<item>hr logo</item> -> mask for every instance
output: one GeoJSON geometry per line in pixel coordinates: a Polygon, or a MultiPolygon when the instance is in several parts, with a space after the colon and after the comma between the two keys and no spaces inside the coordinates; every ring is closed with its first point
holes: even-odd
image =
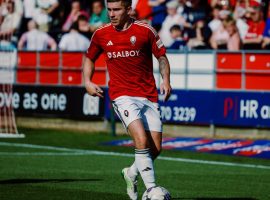
{"type": "Polygon", "coordinates": [[[265,119],[270,119],[270,106],[268,105],[261,105],[260,107],[259,101],[255,99],[241,99],[238,102],[238,98],[232,99],[234,98],[228,97],[224,99],[224,111],[223,115],[225,119],[232,115],[235,121],[238,117],[244,119],[256,119],[260,118],[265,119]]]}

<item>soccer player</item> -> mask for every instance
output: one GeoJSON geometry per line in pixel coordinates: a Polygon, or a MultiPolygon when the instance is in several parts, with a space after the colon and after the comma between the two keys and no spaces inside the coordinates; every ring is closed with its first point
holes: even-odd
{"type": "Polygon", "coordinates": [[[166,50],[158,35],[154,29],[147,24],[137,21],[130,17],[132,0],[107,0],[107,7],[108,13],[111,23],[98,28],[93,34],[90,45],[87,51],[83,69],[85,85],[87,92],[91,95],[103,98],[103,90],[97,85],[90,80],[94,74],[94,63],[100,54],[104,53],[110,79],[109,84],[109,95],[113,103],[114,110],[115,110],[134,142],[135,148],[135,161],[130,167],[122,169],[122,173],[127,185],[127,192],[131,200],[138,200],[137,185],[137,177],[140,174],[147,189],[157,186],[155,180],[153,161],[159,154],[161,150],[162,134],[162,124],[160,118],[159,108],[157,103],[158,99],[158,94],[153,73],[152,54],[158,59],[160,72],[164,82],[160,84],[160,90],[166,102],[170,96],[171,91],[170,78],[170,66],[166,54],[166,50]]]}

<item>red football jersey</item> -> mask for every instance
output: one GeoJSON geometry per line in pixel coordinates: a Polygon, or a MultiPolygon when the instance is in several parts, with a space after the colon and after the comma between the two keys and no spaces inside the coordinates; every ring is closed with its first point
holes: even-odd
{"type": "Polygon", "coordinates": [[[116,30],[110,23],[96,30],[93,35],[86,56],[94,62],[102,52],[104,55],[108,70],[110,79],[109,82],[109,97],[113,100],[120,96],[127,96],[144,97],[154,102],[157,102],[158,98],[157,90],[153,73],[153,68],[152,53],[157,58],[166,54],[166,50],[157,33],[152,27],[147,24],[138,21],[134,21],[129,27],[129,28],[123,31],[116,30]]]}
{"type": "Polygon", "coordinates": [[[263,35],[264,30],[265,26],[265,22],[262,20],[258,22],[254,22],[250,20],[249,22],[248,20],[248,24],[249,28],[246,34],[245,39],[254,39],[258,37],[263,35]]]}

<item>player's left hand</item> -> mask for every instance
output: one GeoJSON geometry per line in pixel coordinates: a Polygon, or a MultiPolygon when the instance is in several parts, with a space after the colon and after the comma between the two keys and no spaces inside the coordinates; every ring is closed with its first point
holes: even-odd
{"type": "Polygon", "coordinates": [[[160,89],[161,94],[165,95],[164,96],[164,101],[167,101],[169,98],[171,94],[171,90],[172,90],[170,83],[166,82],[163,82],[162,84],[161,82],[160,89]]]}

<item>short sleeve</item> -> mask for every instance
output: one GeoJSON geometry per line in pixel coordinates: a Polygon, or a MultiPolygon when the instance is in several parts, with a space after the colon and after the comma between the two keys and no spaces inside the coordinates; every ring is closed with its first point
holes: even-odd
{"type": "Polygon", "coordinates": [[[166,53],[166,49],[159,36],[152,26],[150,29],[149,35],[151,43],[152,48],[152,52],[157,59],[160,57],[165,55],[166,53]]]}
{"type": "Polygon", "coordinates": [[[90,60],[95,61],[99,56],[102,52],[103,51],[101,47],[99,42],[98,41],[98,35],[95,31],[90,41],[90,44],[88,48],[86,54],[86,58],[87,56],[90,60]]]}

